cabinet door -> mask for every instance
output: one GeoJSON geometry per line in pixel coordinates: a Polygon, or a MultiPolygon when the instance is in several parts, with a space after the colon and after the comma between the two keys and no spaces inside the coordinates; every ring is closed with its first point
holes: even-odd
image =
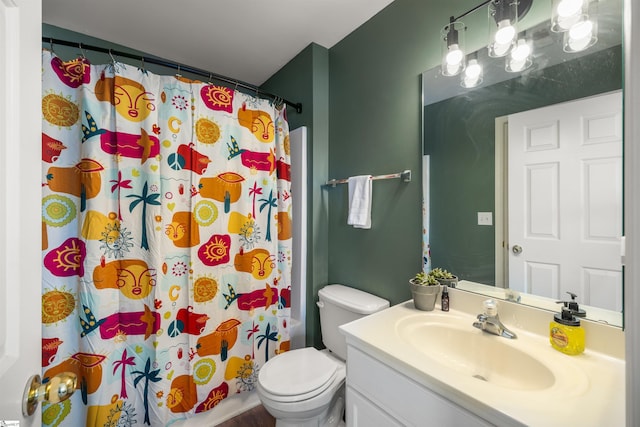
{"type": "Polygon", "coordinates": [[[371,403],[367,406],[350,403],[347,395],[347,407],[356,406],[361,420],[348,425],[371,426],[402,425],[420,427],[487,427],[492,425],[464,408],[402,374],[379,360],[350,345],[348,349],[347,364],[347,387],[358,393],[371,403]],[[383,414],[389,419],[396,420],[389,424],[384,424],[383,414]],[[361,421],[366,418],[367,422],[361,421]]]}
{"type": "Polygon", "coordinates": [[[359,393],[350,387],[346,387],[346,422],[348,427],[400,427],[403,426],[378,407],[359,393]]]}

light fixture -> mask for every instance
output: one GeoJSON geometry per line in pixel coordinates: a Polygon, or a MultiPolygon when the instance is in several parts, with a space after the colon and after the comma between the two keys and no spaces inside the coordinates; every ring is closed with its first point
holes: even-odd
{"type": "Polygon", "coordinates": [[[515,43],[517,32],[516,28],[518,19],[518,0],[493,0],[489,2],[488,10],[489,20],[489,28],[490,32],[489,37],[488,53],[490,57],[502,57],[509,54],[515,43]]]}
{"type": "Polygon", "coordinates": [[[587,7],[587,0],[552,0],[552,8],[551,31],[556,32],[564,32],[569,30],[573,25],[577,23],[582,15],[587,13],[586,9],[587,7]]]}
{"type": "Polygon", "coordinates": [[[482,65],[478,61],[477,56],[477,52],[473,52],[475,53],[470,54],[467,63],[466,67],[462,75],[461,82],[461,86],[465,88],[472,88],[478,86],[482,83],[483,79],[483,69],[482,65]]]}
{"type": "Polygon", "coordinates": [[[555,32],[563,32],[563,50],[570,53],[583,51],[596,43],[598,38],[597,31],[597,0],[552,0],[551,30],[555,32]]]}
{"type": "Polygon", "coordinates": [[[579,21],[571,26],[569,30],[564,33],[563,51],[571,53],[582,51],[594,45],[597,41],[597,22],[595,17],[590,17],[586,15],[582,15],[579,21]]]}
{"type": "Polygon", "coordinates": [[[531,58],[532,54],[532,49],[530,43],[524,38],[519,38],[506,60],[505,69],[508,72],[520,72],[530,68],[533,62],[531,58]]]}
{"type": "Polygon", "coordinates": [[[441,70],[443,75],[448,76],[454,76],[460,73],[465,67],[464,39],[466,27],[462,22],[455,22],[455,18],[451,16],[449,24],[444,27],[441,32],[442,44],[442,59],[441,70]]]}
{"type": "MultiPolygon", "coordinates": [[[[478,61],[477,53],[466,58],[465,47],[465,34],[467,26],[459,20],[479,9],[488,5],[489,28],[490,38],[488,46],[488,56],[494,58],[505,57],[505,71],[514,73],[526,70],[533,65],[531,42],[524,37],[518,37],[517,24],[528,12],[534,0],[483,0],[482,2],[457,17],[451,16],[448,25],[444,26],[441,32],[441,43],[442,51],[441,74],[445,76],[455,76],[465,71],[461,76],[460,85],[466,88],[476,87],[483,82],[483,67],[478,61]]],[[[598,0],[551,0],[552,6],[551,31],[563,34],[563,51],[568,52],[578,52],[586,49],[596,43],[598,38],[597,11],[598,0]]]]}

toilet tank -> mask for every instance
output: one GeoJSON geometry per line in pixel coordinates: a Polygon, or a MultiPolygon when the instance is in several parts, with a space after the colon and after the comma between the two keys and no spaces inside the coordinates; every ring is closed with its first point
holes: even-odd
{"type": "Polygon", "coordinates": [[[346,338],[339,330],[339,326],[366,316],[389,307],[389,301],[363,291],[337,284],[332,284],[324,287],[318,291],[319,300],[317,304],[319,309],[323,345],[342,360],[346,360],[346,338]]]}

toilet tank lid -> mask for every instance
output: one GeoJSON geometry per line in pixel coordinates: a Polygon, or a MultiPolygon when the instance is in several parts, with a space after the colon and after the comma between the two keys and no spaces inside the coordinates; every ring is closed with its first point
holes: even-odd
{"type": "Polygon", "coordinates": [[[332,284],[324,287],[318,291],[320,301],[328,301],[336,305],[356,313],[363,314],[370,314],[381,310],[385,308],[389,307],[389,301],[360,290],[342,285],[336,284],[332,284]]]}

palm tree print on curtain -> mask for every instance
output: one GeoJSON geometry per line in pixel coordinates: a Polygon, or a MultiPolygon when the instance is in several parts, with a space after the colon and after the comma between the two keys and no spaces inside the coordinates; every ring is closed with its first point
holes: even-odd
{"type": "Polygon", "coordinates": [[[43,50],[42,138],[43,380],[68,370],[78,375],[78,389],[68,401],[43,407],[43,426],[159,426],[215,408],[225,397],[253,389],[259,371],[266,361],[289,348],[291,245],[291,204],[289,174],[289,134],[284,110],[264,100],[223,87],[171,76],[160,76],[121,64],[91,65],[86,58],[65,62],[52,53],[43,50]]]}

